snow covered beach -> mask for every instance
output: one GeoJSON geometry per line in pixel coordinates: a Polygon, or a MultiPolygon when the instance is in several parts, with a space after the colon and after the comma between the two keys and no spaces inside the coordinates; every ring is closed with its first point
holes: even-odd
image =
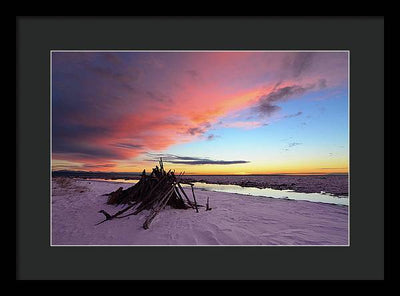
{"type": "Polygon", "coordinates": [[[94,226],[105,217],[97,211],[104,210],[110,213],[114,213],[122,208],[106,204],[107,196],[103,195],[121,187],[125,189],[133,185],[128,183],[122,183],[64,178],[52,178],[52,245],[348,245],[348,206],[296,200],[277,199],[195,189],[196,197],[199,204],[205,205],[208,196],[213,210],[209,211],[201,207],[198,214],[189,209],[183,210],[167,208],[158,215],[148,230],[141,228],[147,213],[145,212],[121,219],[117,219],[94,226]]]}

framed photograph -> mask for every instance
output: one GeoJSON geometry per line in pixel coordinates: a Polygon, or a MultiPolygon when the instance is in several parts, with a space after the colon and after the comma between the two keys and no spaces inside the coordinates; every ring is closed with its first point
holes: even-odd
{"type": "Polygon", "coordinates": [[[269,279],[299,280],[304,279],[384,279],[383,190],[383,18],[210,18],[37,18],[17,17],[17,109],[18,178],[17,279],[175,279],[269,279]],[[141,268],[128,271],[130,262],[141,268]],[[191,265],[187,258],[196,258],[196,265],[191,265]],[[104,268],[98,268],[99,257],[104,268]],[[368,60],[368,74],[364,69],[368,60]]]}
{"type": "Polygon", "coordinates": [[[51,50],[52,183],[51,204],[51,245],[199,245],[203,246],[252,245],[307,245],[349,245],[349,51],[109,51],[73,51],[51,50]]]}

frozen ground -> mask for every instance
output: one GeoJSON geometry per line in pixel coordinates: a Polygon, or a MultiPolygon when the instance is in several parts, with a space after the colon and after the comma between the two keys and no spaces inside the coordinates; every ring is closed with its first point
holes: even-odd
{"type": "Polygon", "coordinates": [[[102,195],[122,187],[127,188],[133,184],[102,181],[83,180],[57,177],[52,180],[52,245],[59,245],[348,245],[348,207],[344,206],[318,203],[305,201],[298,201],[250,196],[228,193],[195,190],[196,198],[199,203],[204,205],[209,196],[212,209],[210,212],[201,207],[198,214],[192,210],[179,210],[166,207],[155,219],[148,230],[143,229],[142,225],[148,212],[144,212],[125,218],[110,221],[94,226],[105,217],[97,211],[103,209],[112,214],[122,208],[104,204],[108,198],[102,195]]]}

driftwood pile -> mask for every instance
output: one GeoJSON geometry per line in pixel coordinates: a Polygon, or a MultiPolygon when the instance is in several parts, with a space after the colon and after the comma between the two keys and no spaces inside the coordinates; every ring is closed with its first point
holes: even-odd
{"type": "MultiPolygon", "coordinates": [[[[147,216],[143,226],[144,229],[148,229],[150,224],[160,211],[168,205],[177,209],[186,209],[190,208],[194,209],[198,212],[198,208],[203,206],[197,204],[193,188],[194,184],[180,180],[182,172],[177,178],[172,170],[165,172],[162,159],[159,162],[160,167],[156,166],[148,176],[144,170],[140,179],[134,186],[130,187],[125,190],[121,187],[117,190],[106,195],[108,196],[107,204],[118,205],[124,204],[126,207],[112,215],[103,210],[98,212],[105,214],[105,220],[101,221],[97,225],[109,220],[117,218],[123,218],[131,215],[135,215],[145,210],[150,210],[150,214],[147,216]],[[180,184],[190,184],[192,191],[193,203],[189,198],[180,184]]],[[[212,210],[209,206],[209,201],[207,198],[206,210],[212,210]]]]}

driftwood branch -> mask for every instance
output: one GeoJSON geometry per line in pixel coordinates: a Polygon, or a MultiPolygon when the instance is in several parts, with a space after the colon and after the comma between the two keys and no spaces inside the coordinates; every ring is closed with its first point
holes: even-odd
{"type": "Polygon", "coordinates": [[[177,179],[175,172],[170,170],[166,172],[164,168],[164,164],[161,157],[158,166],[154,167],[150,174],[146,174],[146,170],[143,170],[140,180],[134,185],[124,190],[122,187],[115,191],[108,194],[107,204],[118,205],[123,204],[127,206],[114,214],[109,214],[104,210],[98,211],[105,216],[105,219],[96,224],[97,225],[113,219],[126,217],[137,214],[145,210],[150,211],[142,227],[148,229],[151,223],[158,214],[168,205],[174,208],[180,209],[195,208],[198,213],[198,206],[194,193],[193,184],[189,182],[184,182],[192,187],[192,191],[194,204],[189,198],[181,186],[180,178],[185,172],[180,173],[177,179]]]}
{"type": "Polygon", "coordinates": [[[211,207],[210,209],[209,202],[209,197],[207,197],[206,207],[206,211],[208,211],[212,209],[211,207]]]}
{"type": "Polygon", "coordinates": [[[171,197],[172,195],[172,191],[171,189],[159,203],[156,208],[153,209],[151,213],[147,218],[144,223],[143,226],[144,229],[148,229],[152,221],[166,205],[171,197]]]}
{"type": "Polygon", "coordinates": [[[198,209],[198,207],[194,192],[194,188],[193,187],[195,186],[191,185],[192,193],[194,201],[195,208],[197,213],[199,212],[198,209]]]}
{"type": "Polygon", "coordinates": [[[189,205],[193,208],[194,208],[193,204],[192,203],[189,199],[185,192],[180,184],[181,183],[177,183],[178,187],[184,195],[189,205]]]}

